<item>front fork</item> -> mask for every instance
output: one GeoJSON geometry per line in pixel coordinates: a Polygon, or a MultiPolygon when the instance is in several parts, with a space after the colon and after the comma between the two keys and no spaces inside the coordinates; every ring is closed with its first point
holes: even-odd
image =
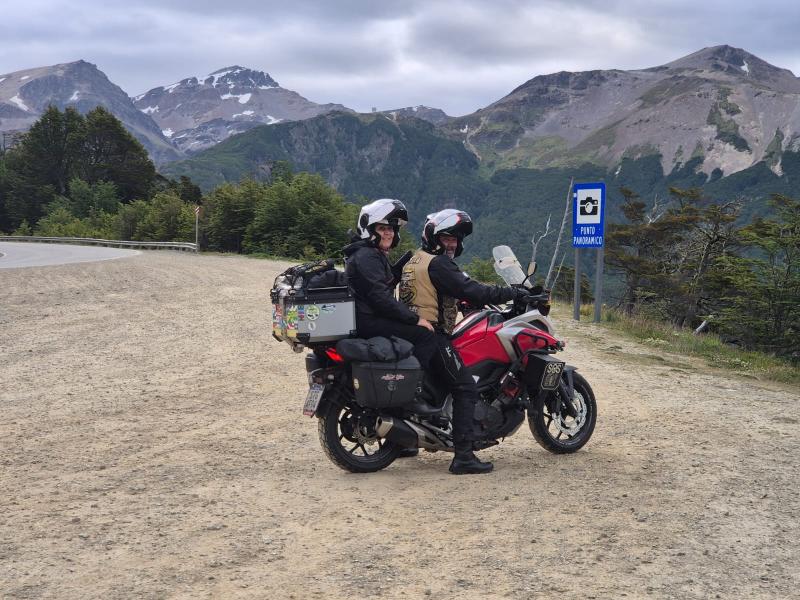
{"type": "Polygon", "coordinates": [[[574,373],[576,369],[574,366],[566,365],[559,381],[558,389],[559,393],[557,395],[550,392],[554,390],[548,390],[540,389],[536,392],[537,398],[542,400],[547,407],[551,414],[559,413],[562,406],[566,414],[573,418],[577,418],[578,412],[574,403],[574,373]]]}
{"type": "MultiPolygon", "coordinates": [[[[568,415],[573,418],[578,418],[578,412],[574,404],[574,375],[575,367],[567,365],[565,367],[564,374],[559,383],[559,396],[562,406],[564,406],[568,415]]],[[[554,407],[557,413],[559,407],[554,407]]]]}

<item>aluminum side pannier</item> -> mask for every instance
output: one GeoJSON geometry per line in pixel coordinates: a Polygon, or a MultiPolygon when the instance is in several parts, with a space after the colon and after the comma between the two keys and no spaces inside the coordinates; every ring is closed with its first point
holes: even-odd
{"type": "Polygon", "coordinates": [[[347,283],[345,274],[335,269],[333,260],[329,260],[299,265],[286,270],[277,277],[270,292],[273,316],[273,338],[289,344],[298,352],[304,346],[312,347],[319,343],[327,343],[355,335],[355,299],[347,283]]]}

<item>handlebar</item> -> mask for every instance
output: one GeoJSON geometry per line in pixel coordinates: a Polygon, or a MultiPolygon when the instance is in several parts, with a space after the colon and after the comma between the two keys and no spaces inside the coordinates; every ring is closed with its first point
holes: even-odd
{"type": "Polygon", "coordinates": [[[542,293],[544,294],[532,295],[523,296],[522,301],[528,304],[536,304],[544,302],[544,303],[549,302],[550,298],[549,293],[542,293]]]}

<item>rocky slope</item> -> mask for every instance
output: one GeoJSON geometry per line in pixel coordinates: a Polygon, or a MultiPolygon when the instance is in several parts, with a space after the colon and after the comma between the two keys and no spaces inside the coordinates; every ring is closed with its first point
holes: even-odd
{"type": "Polygon", "coordinates": [[[340,104],[318,104],[308,100],[296,92],[283,88],[266,73],[232,65],[207,75],[188,77],[174,84],[154,88],[134,99],[135,106],[154,120],[177,148],[190,154],[208,148],[235,134],[240,133],[260,124],[272,124],[285,121],[302,120],[335,110],[350,111],[340,104]]]}
{"type": "Polygon", "coordinates": [[[224,182],[237,182],[246,177],[268,180],[276,161],[289,161],[295,170],[318,173],[347,197],[400,197],[419,216],[432,205],[457,199],[465,206],[472,207],[483,197],[485,183],[477,177],[478,162],[458,141],[446,139],[431,123],[410,117],[393,120],[382,114],[357,114],[334,112],[305,120],[258,127],[227,140],[191,158],[166,165],[161,173],[171,177],[188,176],[206,191],[224,182]]]}
{"type": "Polygon", "coordinates": [[[797,150],[800,145],[800,80],[789,71],[773,66],[746,51],[728,46],[707,48],[659,67],[632,71],[611,70],[573,73],[563,72],[536,77],[484,109],[453,121],[447,126],[449,134],[459,139],[482,160],[484,168],[573,166],[586,162],[613,167],[623,159],[660,154],[664,173],[669,173],[697,157],[702,158],[699,169],[708,175],[718,169],[726,176],[765,160],[777,175],[781,173],[781,153],[787,149],[797,150]]]}
{"type": "Polygon", "coordinates": [[[443,125],[451,121],[454,117],[449,116],[442,109],[418,105],[419,106],[408,107],[383,111],[379,111],[395,120],[399,118],[412,117],[421,119],[429,122],[435,125],[443,125]]]}
{"type": "Polygon", "coordinates": [[[0,75],[0,133],[11,134],[26,131],[41,115],[49,104],[62,110],[68,106],[74,107],[83,114],[100,105],[112,112],[145,147],[158,164],[179,158],[180,154],[162,134],[160,129],[149,116],[136,109],[128,95],[108,79],[106,75],[93,64],[80,60],[75,62],[35,68],[0,75]]]}

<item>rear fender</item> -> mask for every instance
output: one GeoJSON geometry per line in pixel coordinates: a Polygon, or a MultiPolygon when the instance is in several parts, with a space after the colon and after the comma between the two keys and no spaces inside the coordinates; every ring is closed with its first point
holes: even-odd
{"type": "Polygon", "coordinates": [[[337,383],[329,383],[327,385],[314,416],[321,418],[326,417],[329,412],[333,409],[340,409],[345,403],[341,389],[337,383]]]}
{"type": "Polygon", "coordinates": [[[326,416],[331,406],[341,407],[344,403],[342,391],[342,387],[348,384],[349,378],[343,368],[339,367],[330,367],[328,368],[318,368],[308,373],[309,384],[315,383],[325,385],[325,390],[315,413],[318,418],[326,416]]]}

